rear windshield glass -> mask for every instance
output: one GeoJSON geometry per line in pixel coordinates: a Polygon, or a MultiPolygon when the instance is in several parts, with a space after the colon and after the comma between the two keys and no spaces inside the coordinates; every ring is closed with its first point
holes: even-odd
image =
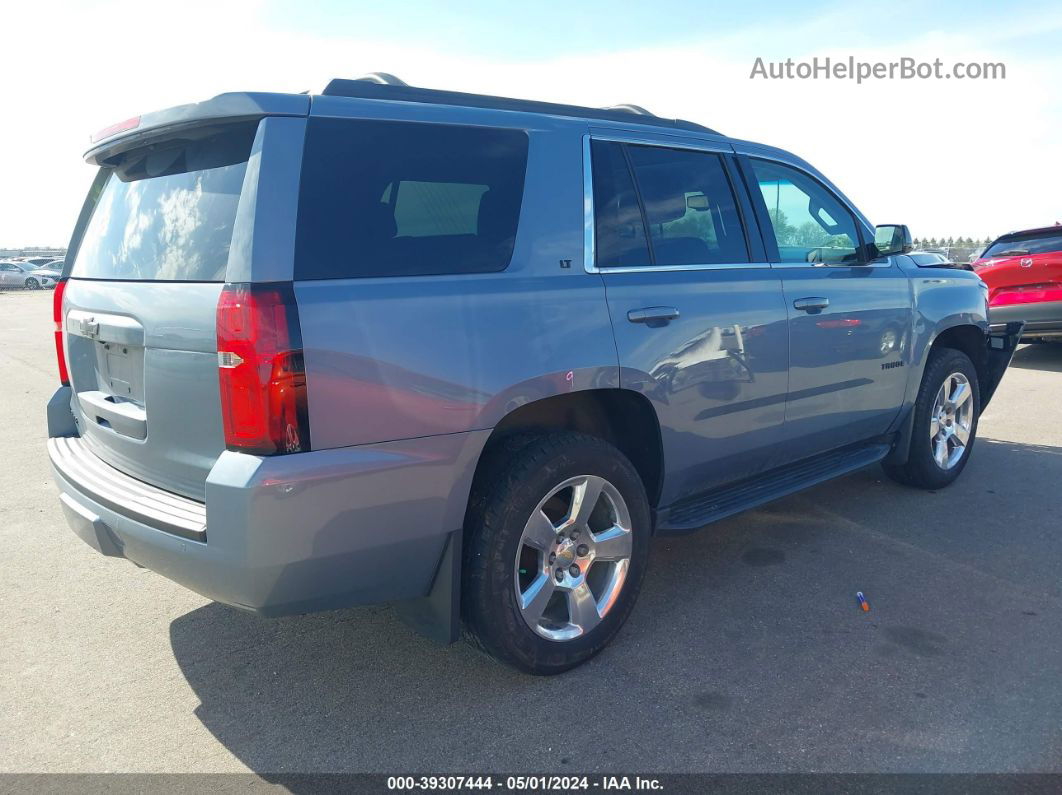
{"type": "Polygon", "coordinates": [[[142,281],[223,281],[253,130],[243,129],[210,138],[125,156],[120,164],[109,172],[81,241],[69,275],[78,278],[142,281]]]}
{"type": "Polygon", "coordinates": [[[1042,253],[1062,251],[1062,229],[1056,232],[1043,232],[1026,235],[1009,235],[999,239],[982,255],[983,258],[1028,255],[1042,253]]]}
{"type": "Polygon", "coordinates": [[[508,266],[514,247],[526,169],[528,136],[520,130],[369,120],[311,119],[308,126],[300,185],[295,271],[297,279],[327,279],[378,276],[403,276],[500,271],[508,266]]]}

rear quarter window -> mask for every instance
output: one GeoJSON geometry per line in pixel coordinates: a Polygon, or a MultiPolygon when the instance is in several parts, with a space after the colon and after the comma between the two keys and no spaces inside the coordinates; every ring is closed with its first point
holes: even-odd
{"type": "Polygon", "coordinates": [[[511,258],[516,236],[527,162],[528,138],[525,131],[422,123],[320,118],[309,120],[301,175],[295,259],[295,278],[302,280],[488,272],[505,270],[511,258]]]}

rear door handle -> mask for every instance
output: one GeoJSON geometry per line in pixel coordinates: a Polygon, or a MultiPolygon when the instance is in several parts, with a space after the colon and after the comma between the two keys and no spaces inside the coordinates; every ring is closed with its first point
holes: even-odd
{"type": "Polygon", "coordinates": [[[812,313],[821,311],[829,306],[829,299],[824,297],[808,297],[794,300],[793,305],[795,309],[812,313]]]}
{"type": "Polygon", "coordinates": [[[679,310],[673,307],[659,306],[631,310],[626,314],[630,323],[643,323],[652,327],[662,326],[679,317],[679,310]]]}

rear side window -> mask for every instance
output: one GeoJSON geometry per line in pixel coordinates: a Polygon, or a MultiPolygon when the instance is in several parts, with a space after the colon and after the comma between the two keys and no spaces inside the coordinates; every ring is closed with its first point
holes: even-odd
{"type": "Polygon", "coordinates": [[[421,123],[334,119],[309,120],[301,176],[294,277],[301,280],[383,276],[407,276],[501,271],[509,265],[515,242],[527,163],[528,137],[524,131],[421,123]]]}
{"type": "Polygon", "coordinates": [[[255,128],[248,126],[220,135],[168,147],[163,145],[144,152],[130,152],[108,174],[78,247],[70,275],[79,278],[138,281],[223,281],[237,208],[255,128]]]}
{"type": "Polygon", "coordinates": [[[655,265],[684,265],[740,263],[749,261],[748,250],[734,196],[720,156],[712,153],[644,146],[629,146],[628,151],[645,210],[655,265]]]}
{"type": "Polygon", "coordinates": [[[991,245],[981,258],[1029,255],[1062,251],[1062,230],[1052,233],[1017,234],[1004,236],[991,245]]]}
{"type": "Polygon", "coordinates": [[[645,266],[651,263],[643,218],[633,180],[621,143],[592,140],[591,145],[595,224],[595,259],[597,267],[618,267],[645,266]]]}
{"type": "Polygon", "coordinates": [[[720,156],[712,153],[596,140],[591,142],[595,219],[595,263],[600,268],[654,265],[666,266],[744,263],[749,260],[749,253],[734,194],[720,156]]]}

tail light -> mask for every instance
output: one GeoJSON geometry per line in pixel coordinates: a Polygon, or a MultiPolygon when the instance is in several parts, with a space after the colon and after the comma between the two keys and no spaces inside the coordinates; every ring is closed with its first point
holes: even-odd
{"type": "Polygon", "coordinates": [[[125,132],[139,127],[141,120],[140,116],[136,116],[111,125],[98,131],[90,136],[90,142],[94,144],[104,139],[117,134],[121,132],[125,132]]]}
{"type": "Polygon", "coordinates": [[[1062,286],[1055,284],[1034,284],[1015,287],[998,288],[992,295],[989,306],[1006,306],[1033,303],[1062,301],[1062,286]]]}
{"type": "Polygon", "coordinates": [[[60,383],[66,387],[70,383],[65,355],[63,337],[63,314],[62,310],[64,294],[67,280],[63,278],[57,282],[53,295],[53,307],[54,337],[59,375],[60,383]]]}
{"type": "Polygon", "coordinates": [[[311,450],[307,410],[306,383],[298,310],[290,284],[227,284],[222,291],[217,308],[217,338],[221,403],[226,447],[231,450],[266,455],[302,452],[311,450]]]}

